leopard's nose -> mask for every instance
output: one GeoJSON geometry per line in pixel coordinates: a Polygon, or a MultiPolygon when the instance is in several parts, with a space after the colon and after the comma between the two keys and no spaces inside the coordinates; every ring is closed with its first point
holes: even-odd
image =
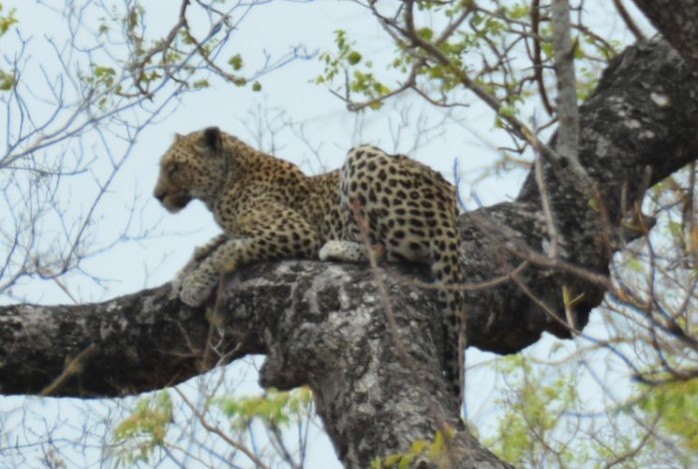
{"type": "Polygon", "coordinates": [[[153,194],[155,198],[162,202],[165,196],[165,195],[164,191],[160,191],[156,189],[153,194]]]}

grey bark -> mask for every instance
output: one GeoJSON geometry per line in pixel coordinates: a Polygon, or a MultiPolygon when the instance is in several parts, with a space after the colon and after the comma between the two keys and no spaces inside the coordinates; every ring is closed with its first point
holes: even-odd
{"type": "Polygon", "coordinates": [[[585,171],[580,165],[578,160],[579,138],[579,114],[577,99],[576,79],[574,61],[574,45],[571,38],[570,7],[568,0],[554,0],[551,5],[551,10],[552,39],[554,47],[554,66],[557,84],[557,94],[556,98],[558,127],[557,132],[558,136],[556,151],[568,165],[564,170],[572,174],[576,183],[588,186],[589,181],[585,171]]]}
{"type": "MultiPolygon", "coordinates": [[[[263,385],[285,389],[308,383],[317,397],[317,410],[340,458],[347,467],[367,468],[374,457],[407,450],[415,439],[433,439],[435,430],[446,421],[458,429],[452,454],[463,468],[507,467],[481,446],[458,421],[458,410],[453,405],[436,359],[440,338],[432,294],[388,275],[390,300],[403,346],[410,360],[397,351],[381,298],[367,267],[304,261],[287,261],[249,266],[226,279],[217,327],[211,331],[202,310],[193,310],[167,297],[168,285],[98,304],[48,307],[21,305],[0,307],[0,392],[7,394],[40,394],[49,384],[52,396],[117,396],[166,387],[196,375],[216,361],[224,364],[249,353],[263,353],[268,358],[260,376],[263,385]],[[53,381],[65,371],[67,357],[81,357],[59,383],[53,381]],[[207,340],[215,344],[216,356],[207,351],[207,340]]],[[[580,161],[601,192],[596,203],[559,186],[550,172],[547,177],[550,199],[561,236],[561,259],[546,265],[547,222],[540,208],[541,195],[531,175],[517,200],[467,213],[461,217],[463,261],[469,283],[509,274],[509,281],[468,293],[468,338],[470,345],[502,353],[513,353],[538,340],[544,330],[565,338],[571,335],[561,304],[562,285],[584,295],[573,311],[573,325],[581,330],[604,295],[604,281],[613,251],[622,248],[620,220],[650,186],[698,157],[698,78],[674,49],[661,40],[633,46],[609,65],[595,93],[581,109],[580,161]],[[586,270],[587,276],[577,275],[562,261],[586,270]],[[540,307],[543,301],[554,315],[540,307]]],[[[421,272],[399,267],[401,276],[421,277],[421,272]]]]}
{"type": "Polygon", "coordinates": [[[633,0],[638,7],[650,20],[656,29],[661,32],[671,45],[679,51],[687,61],[698,64],[698,1],[694,0],[633,0]]]}

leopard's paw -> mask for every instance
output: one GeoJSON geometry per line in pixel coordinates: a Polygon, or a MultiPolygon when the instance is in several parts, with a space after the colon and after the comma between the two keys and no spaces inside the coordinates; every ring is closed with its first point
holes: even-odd
{"type": "Polygon", "coordinates": [[[197,265],[196,261],[190,260],[185,266],[178,271],[174,278],[171,282],[171,290],[169,295],[169,299],[179,298],[185,281],[196,269],[197,265]]]}
{"type": "Polygon", "coordinates": [[[217,282],[212,282],[194,272],[187,276],[183,281],[179,295],[182,302],[192,307],[198,307],[205,303],[211,295],[217,282]]]}

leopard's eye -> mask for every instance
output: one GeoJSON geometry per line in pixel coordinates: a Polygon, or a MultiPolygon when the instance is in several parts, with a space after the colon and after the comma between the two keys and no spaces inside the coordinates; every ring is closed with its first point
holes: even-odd
{"type": "Polygon", "coordinates": [[[173,162],[169,164],[167,170],[168,175],[172,175],[180,169],[180,165],[178,163],[174,162],[173,162]]]}

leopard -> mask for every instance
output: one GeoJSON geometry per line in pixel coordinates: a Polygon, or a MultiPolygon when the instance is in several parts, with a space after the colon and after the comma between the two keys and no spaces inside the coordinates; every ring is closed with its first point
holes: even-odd
{"type": "Polygon", "coordinates": [[[374,146],[361,144],[349,150],[341,168],[316,175],[307,175],[295,164],[258,150],[216,127],[209,127],[184,135],[176,134],[174,142],[162,157],[154,195],[168,212],[177,213],[195,199],[202,201],[224,233],[195,250],[192,258],[173,283],[181,301],[191,307],[199,307],[210,299],[222,275],[252,263],[283,259],[318,259],[326,261],[366,262],[375,246],[387,262],[400,261],[429,265],[437,290],[437,299],[445,340],[442,358],[445,376],[462,402],[463,360],[465,334],[464,293],[456,287],[464,283],[460,249],[458,222],[459,211],[456,190],[439,172],[407,156],[390,154],[374,146]]]}

